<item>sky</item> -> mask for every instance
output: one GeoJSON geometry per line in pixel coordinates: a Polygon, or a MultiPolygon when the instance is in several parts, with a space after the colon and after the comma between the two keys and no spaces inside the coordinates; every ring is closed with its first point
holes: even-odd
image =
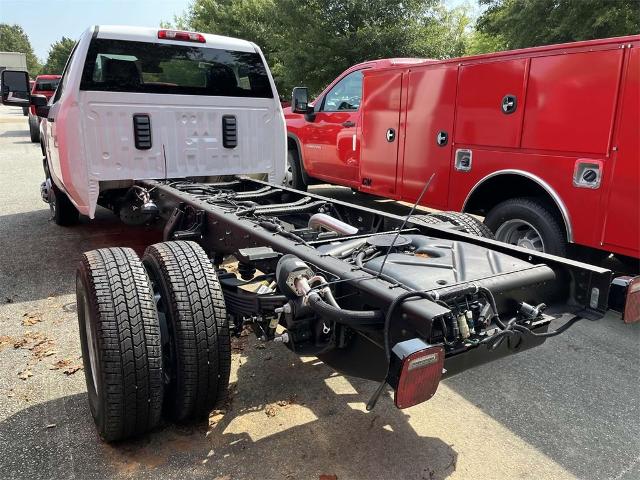
{"type": "Polygon", "coordinates": [[[43,0],[0,0],[0,22],[22,26],[29,38],[35,53],[43,62],[46,60],[51,43],[65,36],[76,40],[85,29],[92,25],[98,24],[107,25],[112,24],[146,26],[158,26],[161,21],[172,21],[174,15],[184,13],[191,0],[43,0]]]}

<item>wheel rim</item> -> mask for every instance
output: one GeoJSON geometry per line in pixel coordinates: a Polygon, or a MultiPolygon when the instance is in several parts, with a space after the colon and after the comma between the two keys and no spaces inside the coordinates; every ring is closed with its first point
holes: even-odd
{"type": "Polygon", "coordinates": [[[496,239],[505,243],[519,246],[528,249],[543,252],[545,251],[544,241],[539,231],[530,223],[520,219],[513,219],[505,222],[498,228],[495,234],[496,239]]]}
{"type": "Polygon", "coordinates": [[[288,158],[287,164],[287,168],[285,177],[286,185],[290,187],[294,186],[293,185],[293,169],[291,165],[291,162],[288,158]]]}
{"type": "Polygon", "coordinates": [[[163,379],[165,384],[169,384],[174,377],[173,362],[174,358],[173,334],[172,327],[168,321],[167,303],[163,297],[160,287],[152,272],[148,268],[148,272],[153,293],[154,301],[158,315],[161,333],[161,337],[163,366],[163,379]]]}
{"type": "Polygon", "coordinates": [[[83,295],[83,302],[84,318],[85,330],[87,341],[87,349],[89,357],[91,370],[91,377],[92,383],[97,395],[99,394],[98,388],[97,375],[98,370],[97,363],[97,354],[90,319],[89,304],[86,295],[83,295]]]}
{"type": "Polygon", "coordinates": [[[50,185],[48,192],[49,205],[52,219],[53,218],[55,218],[56,208],[56,196],[54,191],[53,190],[53,185],[50,185]]]}

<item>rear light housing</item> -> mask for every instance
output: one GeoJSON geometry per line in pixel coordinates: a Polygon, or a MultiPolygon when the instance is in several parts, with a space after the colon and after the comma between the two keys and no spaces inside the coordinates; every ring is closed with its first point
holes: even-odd
{"type": "Polygon", "coordinates": [[[202,34],[194,32],[171,30],[163,29],[158,31],[158,38],[160,39],[181,41],[201,43],[205,43],[206,42],[205,38],[202,34]]]}
{"type": "Polygon", "coordinates": [[[430,345],[417,338],[397,343],[393,348],[390,372],[388,382],[395,390],[394,400],[396,407],[401,409],[410,407],[428,400],[435,394],[443,372],[445,353],[442,345],[430,345]]]}
{"type": "Polygon", "coordinates": [[[616,277],[612,282],[609,294],[609,307],[617,311],[621,312],[623,321],[628,324],[635,323],[640,321],[640,276],[633,277],[627,276],[616,277]]]}

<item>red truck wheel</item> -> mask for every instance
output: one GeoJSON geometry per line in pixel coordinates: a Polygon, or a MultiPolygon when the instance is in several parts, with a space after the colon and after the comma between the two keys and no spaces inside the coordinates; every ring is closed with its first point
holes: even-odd
{"type": "Polygon", "coordinates": [[[485,218],[485,224],[494,232],[496,240],[534,250],[565,257],[567,243],[564,229],[560,222],[543,203],[531,198],[515,198],[504,201],[491,209],[485,218]]]}
{"type": "Polygon", "coordinates": [[[286,181],[286,185],[291,188],[302,191],[307,191],[307,186],[304,182],[301,169],[299,156],[297,152],[290,149],[287,154],[287,162],[286,181]]]}
{"type": "Polygon", "coordinates": [[[493,234],[489,228],[476,218],[471,215],[464,213],[449,211],[443,212],[436,212],[425,215],[418,215],[411,217],[411,221],[415,221],[419,224],[435,225],[443,223],[449,223],[457,228],[457,230],[473,235],[485,238],[494,239],[493,234]]]}

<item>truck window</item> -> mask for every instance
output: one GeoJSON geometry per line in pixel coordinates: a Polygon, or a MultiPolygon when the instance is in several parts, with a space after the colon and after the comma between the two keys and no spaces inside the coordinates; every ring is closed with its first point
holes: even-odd
{"type": "Polygon", "coordinates": [[[60,81],[59,79],[50,79],[46,80],[42,79],[37,81],[35,87],[35,91],[41,91],[54,92],[56,89],[60,81]]]}
{"type": "Polygon", "coordinates": [[[340,111],[357,111],[360,105],[362,94],[362,84],[363,76],[362,71],[358,70],[349,74],[342,79],[326,94],[321,111],[329,112],[340,111]]]}
{"type": "Polygon", "coordinates": [[[173,45],[148,42],[139,42],[105,39],[92,39],[83,72],[80,90],[219,96],[273,98],[273,94],[265,66],[257,52],[244,52],[196,46],[173,45]]]}

